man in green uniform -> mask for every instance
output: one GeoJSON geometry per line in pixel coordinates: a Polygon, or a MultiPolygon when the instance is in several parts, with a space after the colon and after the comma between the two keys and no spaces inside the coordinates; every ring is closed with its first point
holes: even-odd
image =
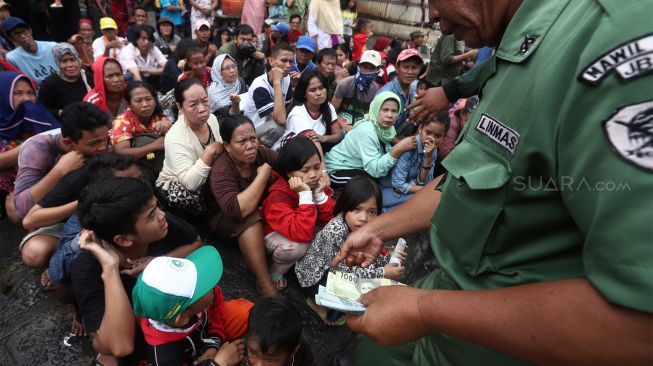
{"type": "MultiPolygon", "coordinates": [[[[368,310],[361,316],[348,316],[349,327],[370,337],[362,343],[357,359],[358,365],[481,365],[556,364],[650,364],[653,360],[653,213],[653,24],[650,19],[653,0],[431,0],[441,15],[441,28],[445,33],[453,32],[471,47],[496,46],[497,53],[474,76],[481,101],[453,151],[442,163],[449,174],[417,193],[410,201],[351,234],[335,261],[346,259],[351,264],[369,265],[377,255],[383,241],[430,228],[432,249],[440,267],[411,287],[381,287],[361,297],[368,310]]],[[[439,103],[427,101],[419,113],[429,113],[429,104],[439,103]]]]}
{"type": "Polygon", "coordinates": [[[475,59],[478,54],[478,50],[474,49],[464,52],[464,42],[457,40],[454,35],[449,35],[443,34],[438,40],[432,52],[428,68],[425,74],[425,79],[434,86],[439,86],[451,80],[460,75],[463,67],[463,62],[469,59],[475,59]]]}

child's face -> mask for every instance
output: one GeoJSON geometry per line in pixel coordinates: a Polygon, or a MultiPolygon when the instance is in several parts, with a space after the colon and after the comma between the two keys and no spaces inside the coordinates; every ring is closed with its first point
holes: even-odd
{"type": "Polygon", "coordinates": [[[206,61],[204,55],[201,53],[191,54],[187,62],[189,68],[194,74],[198,75],[202,75],[203,72],[206,66],[206,61]]]}
{"type": "Polygon", "coordinates": [[[249,335],[247,342],[247,355],[250,366],[283,366],[287,364],[290,354],[276,349],[276,347],[272,347],[267,353],[263,353],[260,348],[257,335],[249,335]]]}
{"type": "Polygon", "coordinates": [[[193,319],[193,316],[201,312],[212,304],[214,297],[214,293],[212,289],[206,293],[206,294],[177,316],[173,323],[169,324],[174,327],[182,328],[187,326],[191,319],[193,319]]]}
{"type": "Polygon", "coordinates": [[[376,218],[378,214],[378,209],[376,200],[374,195],[367,200],[361,203],[352,211],[348,211],[345,215],[345,220],[351,232],[358,230],[362,226],[376,218]]]}
{"type": "Polygon", "coordinates": [[[317,154],[308,159],[307,161],[300,170],[287,173],[289,177],[298,177],[313,190],[318,186],[319,182],[322,172],[321,173],[322,164],[318,154],[317,154]]]}
{"type": "Polygon", "coordinates": [[[422,142],[429,141],[433,144],[434,148],[438,147],[445,135],[445,131],[444,124],[432,122],[420,127],[419,131],[422,142]]]}

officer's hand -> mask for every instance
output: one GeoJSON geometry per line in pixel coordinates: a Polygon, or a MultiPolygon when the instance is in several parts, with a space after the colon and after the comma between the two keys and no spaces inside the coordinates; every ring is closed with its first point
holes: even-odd
{"type": "Polygon", "coordinates": [[[366,226],[362,226],[362,227],[350,234],[331,264],[334,267],[340,262],[344,260],[348,266],[358,265],[357,266],[367,267],[375,261],[379,254],[383,245],[383,239],[375,232],[370,231],[366,226]]]}
{"type": "Polygon", "coordinates": [[[408,118],[409,120],[418,122],[425,119],[430,120],[434,118],[440,111],[447,110],[451,105],[442,87],[437,87],[435,88],[429,88],[425,93],[416,96],[416,101],[409,105],[405,110],[411,110],[413,111],[408,118]]]}
{"type": "Polygon", "coordinates": [[[368,306],[363,315],[347,315],[347,324],[352,331],[361,333],[380,344],[400,344],[416,340],[425,336],[429,333],[428,327],[423,321],[419,309],[420,298],[426,295],[429,291],[416,289],[406,286],[383,286],[375,289],[361,296],[359,301],[368,306]]]}

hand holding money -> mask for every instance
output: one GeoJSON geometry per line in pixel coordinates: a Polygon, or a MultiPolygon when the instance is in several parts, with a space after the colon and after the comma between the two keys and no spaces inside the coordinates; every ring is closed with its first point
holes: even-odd
{"type": "Polygon", "coordinates": [[[365,311],[365,306],[359,302],[361,296],[375,288],[382,286],[404,285],[396,281],[384,278],[376,279],[360,279],[356,274],[337,271],[328,272],[326,287],[320,286],[319,291],[315,298],[317,304],[330,309],[341,311],[347,313],[359,314],[365,311]]]}

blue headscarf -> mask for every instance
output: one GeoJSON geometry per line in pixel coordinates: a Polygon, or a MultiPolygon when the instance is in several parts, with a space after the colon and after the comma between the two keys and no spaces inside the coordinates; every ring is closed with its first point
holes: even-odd
{"type": "Polygon", "coordinates": [[[25,101],[17,106],[12,106],[12,97],[15,85],[21,79],[27,81],[32,88],[34,88],[32,81],[25,75],[10,71],[0,72],[0,138],[5,139],[9,139],[22,141],[33,135],[60,127],[60,123],[42,104],[29,101],[25,101]]]}

